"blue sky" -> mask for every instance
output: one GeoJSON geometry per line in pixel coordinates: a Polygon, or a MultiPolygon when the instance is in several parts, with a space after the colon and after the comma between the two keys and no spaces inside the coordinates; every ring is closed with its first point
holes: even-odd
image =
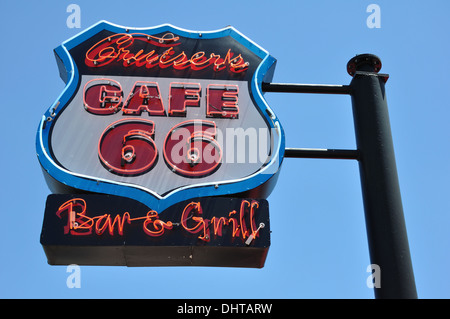
{"type": "MultiPolygon", "coordinates": [[[[450,266],[449,139],[448,119],[450,114],[447,93],[450,86],[449,1],[360,1],[267,1],[214,2],[201,0],[168,2],[148,0],[135,2],[108,1],[8,1],[1,6],[0,23],[4,33],[0,51],[2,66],[0,81],[4,113],[1,131],[3,138],[3,167],[1,189],[0,276],[0,297],[5,298],[373,298],[373,290],[366,286],[369,258],[357,161],[306,159],[285,159],[276,188],[269,198],[272,236],[266,266],[262,269],[207,268],[203,267],[175,268],[81,267],[81,288],[69,289],[66,284],[68,274],[65,266],[49,266],[39,241],[46,197],[49,193],[36,157],[35,136],[40,118],[64,89],[52,50],[69,38],[100,20],[132,27],[149,27],[166,23],[193,30],[215,30],[231,25],[264,48],[278,60],[273,82],[295,83],[349,84],[351,79],[346,70],[346,62],[357,53],[375,53],[383,62],[382,72],[391,74],[386,88],[401,191],[418,294],[422,298],[450,298],[448,270],[450,266]],[[81,29],[66,27],[67,5],[77,3],[81,9],[81,29]],[[373,2],[381,8],[381,28],[368,28],[366,7],[373,2]]],[[[326,148],[356,148],[350,97],[268,93],[265,97],[285,128],[287,147],[326,148]]]]}

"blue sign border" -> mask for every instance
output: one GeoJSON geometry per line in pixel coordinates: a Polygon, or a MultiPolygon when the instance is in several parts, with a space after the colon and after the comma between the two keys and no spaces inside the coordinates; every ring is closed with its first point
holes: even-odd
{"type": "Polygon", "coordinates": [[[266,51],[250,40],[231,26],[217,31],[198,32],[182,29],[166,24],[150,28],[131,28],[120,26],[105,21],[101,21],[64,42],[55,49],[55,53],[65,69],[66,86],[62,93],[44,114],[39,125],[36,140],[37,155],[47,180],[55,180],[68,188],[84,192],[101,193],[123,196],[137,200],[156,210],[161,211],[181,201],[200,196],[221,196],[245,193],[252,195],[252,190],[264,187],[270,190],[274,187],[284,156],[285,141],[284,132],[277,117],[267,104],[262,94],[261,88],[264,78],[272,75],[268,72],[272,70],[276,60],[266,51]],[[132,30],[151,35],[166,32],[173,32],[184,37],[198,39],[210,39],[230,36],[236,40],[263,60],[255,72],[251,81],[251,89],[257,106],[265,117],[271,128],[278,132],[277,146],[270,162],[255,174],[239,179],[222,183],[210,184],[182,187],[164,196],[157,195],[138,185],[121,183],[100,179],[71,172],[59,166],[52,158],[49,151],[49,137],[51,122],[71,99],[77,89],[79,73],[69,51],[74,47],[90,38],[102,30],[106,30],[118,33],[123,33],[132,30]]]}

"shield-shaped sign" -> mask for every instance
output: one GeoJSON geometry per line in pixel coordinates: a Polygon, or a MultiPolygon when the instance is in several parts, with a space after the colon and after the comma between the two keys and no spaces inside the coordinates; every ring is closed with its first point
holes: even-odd
{"type": "Polygon", "coordinates": [[[55,51],[61,77],[66,83],[65,89],[41,119],[37,136],[37,153],[50,189],[56,193],[76,193],[83,192],[116,195],[131,198],[159,211],[190,198],[231,195],[266,198],[275,184],[284,153],[284,134],[279,121],[264,99],[261,90],[262,82],[271,80],[276,61],[262,48],[231,27],[211,32],[197,32],[180,29],[168,24],[146,29],[125,28],[102,21],[57,47],[55,51]]]}

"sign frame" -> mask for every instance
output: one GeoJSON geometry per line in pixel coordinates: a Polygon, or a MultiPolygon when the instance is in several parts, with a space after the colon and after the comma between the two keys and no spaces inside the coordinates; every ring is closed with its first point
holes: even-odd
{"type": "Polygon", "coordinates": [[[83,194],[51,194],[47,198],[43,224],[40,240],[50,265],[62,265],[75,264],[82,265],[138,267],[159,266],[202,266],[258,268],[264,267],[270,244],[270,231],[269,208],[267,200],[260,200],[227,197],[197,198],[177,203],[161,212],[156,212],[140,202],[128,198],[111,195],[83,194]]]}
{"type": "Polygon", "coordinates": [[[37,155],[43,170],[45,178],[53,193],[101,193],[128,197],[139,201],[157,210],[161,211],[178,202],[200,196],[204,197],[215,196],[237,196],[259,198],[266,198],[275,185],[284,156],[285,140],[283,129],[278,119],[266,102],[262,93],[262,82],[269,82],[272,78],[276,60],[260,47],[231,26],[216,31],[198,32],[181,29],[169,24],[165,24],[150,28],[131,28],[120,26],[105,21],[101,21],[68,40],[54,50],[61,77],[66,83],[64,90],[43,116],[39,125],[36,141],[37,155]],[[126,33],[134,31],[151,35],[166,32],[173,32],[183,37],[195,39],[215,39],[230,36],[260,58],[262,62],[258,66],[252,77],[249,84],[256,107],[265,118],[275,136],[274,149],[270,161],[260,170],[251,175],[242,178],[212,183],[199,183],[193,186],[187,185],[165,195],[156,194],[143,187],[134,184],[114,182],[109,180],[81,174],[63,168],[52,156],[49,144],[50,128],[58,116],[80,88],[80,75],[69,51],[102,30],[106,30],[117,33],[126,33]]]}

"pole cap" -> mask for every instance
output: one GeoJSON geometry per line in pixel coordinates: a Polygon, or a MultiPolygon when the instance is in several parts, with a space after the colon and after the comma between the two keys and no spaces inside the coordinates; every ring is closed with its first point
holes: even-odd
{"type": "Polygon", "coordinates": [[[371,54],[360,54],[352,58],[347,64],[347,71],[349,75],[353,77],[357,71],[363,71],[377,73],[381,70],[382,64],[380,59],[378,56],[371,54]]]}

